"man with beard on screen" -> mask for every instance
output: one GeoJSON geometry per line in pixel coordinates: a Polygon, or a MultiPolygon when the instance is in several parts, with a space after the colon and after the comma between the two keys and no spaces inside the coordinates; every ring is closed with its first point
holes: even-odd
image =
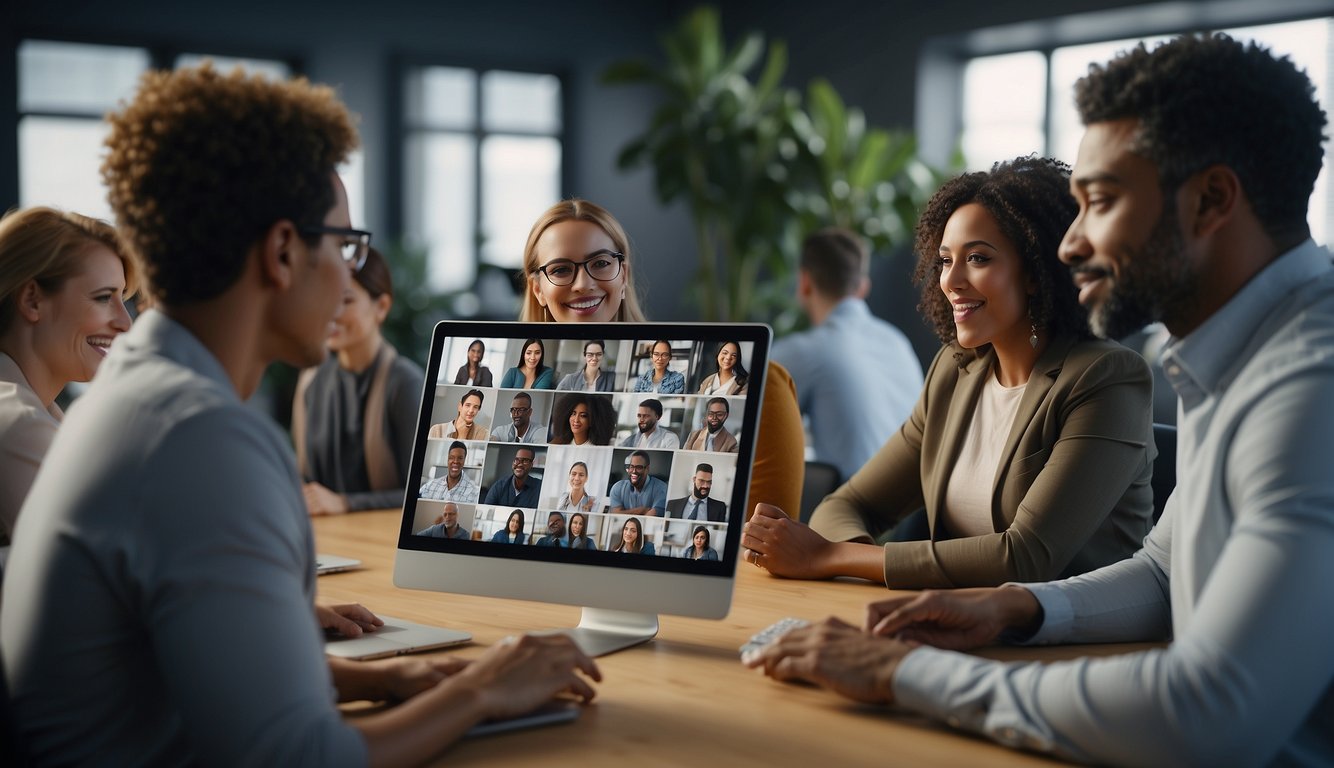
{"type": "Polygon", "coordinates": [[[726,504],[710,496],[712,484],[713,468],[710,464],[702,463],[697,466],[692,481],[692,494],[688,497],[684,497],[668,501],[666,508],[668,517],[713,522],[722,522],[726,516],[726,504]]]}
{"type": "Polygon", "coordinates": [[[724,397],[714,397],[707,401],[703,428],[693,431],[688,438],[684,447],[687,450],[697,450],[721,452],[738,452],[738,441],[724,426],[730,412],[730,404],[724,397]]]}

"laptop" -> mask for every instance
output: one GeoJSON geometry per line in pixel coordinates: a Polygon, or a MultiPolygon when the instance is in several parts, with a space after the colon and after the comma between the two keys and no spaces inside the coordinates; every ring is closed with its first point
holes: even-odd
{"type": "Polygon", "coordinates": [[[351,570],[358,568],[362,565],[361,560],[322,553],[317,553],[315,557],[317,574],[319,576],[351,570]]]}
{"type": "Polygon", "coordinates": [[[337,636],[326,638],[325,651],[327,655],[356,660],[380,658],[438,649],[469,643],[472,639],[472,634],[462,631],[420,624],[389,616],[379,615],[384,625],[357,638],[348,638],[337,636]]]}

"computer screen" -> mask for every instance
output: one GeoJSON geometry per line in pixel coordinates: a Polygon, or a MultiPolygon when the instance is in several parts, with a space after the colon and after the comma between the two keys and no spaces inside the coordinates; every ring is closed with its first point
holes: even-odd
{"type": "Polygon", "coordinates": [[[721,619],[729,610],[743,524],[771,333],[757,324],[573,324],[445,321],[434,330],[399,538],[394,577],[397,586],[570,604],[585,608],[574,639],[590,653],[606,653],[653,637],[659,613],[721,619]]]}

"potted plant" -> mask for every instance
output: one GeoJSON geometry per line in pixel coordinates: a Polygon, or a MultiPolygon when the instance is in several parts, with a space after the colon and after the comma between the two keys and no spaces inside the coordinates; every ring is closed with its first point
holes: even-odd
{"type": "Polygon", "coordinates": [[[801,238],[820,227],[838,224],[867,236],[875,250],[883,253],[910,237],[917,211],[940,178],[916,157],[916,143],[909,134],[868,127],[861,110],[846,107],[830,83],[819,79],[809,85],[804,105],[800,93],[780,84],[787,67],[787,46],[780,40],[766,45],[763,34],[751,31],[730,49],[724,40],[716,8],[698,7],[661,38],[665,61],[628,60],[611,65],[602,77],[605,84],[649,84],[660,90],[661,102],[644,133],[621,150],[618,167],[653,166],[657,196],[666,204],[683,197],[691,213],[699,261],[694,281],[702,317],[707,320],[776,319],[781,332],[794,322],[792,283],[801,238]]]}

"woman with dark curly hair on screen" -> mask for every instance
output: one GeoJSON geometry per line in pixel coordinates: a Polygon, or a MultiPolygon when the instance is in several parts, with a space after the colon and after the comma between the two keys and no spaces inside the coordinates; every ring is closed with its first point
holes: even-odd
{"type": "Polygon", "coordinates": [[[863,468],[815,509],[809,527],[790,521],[783,511],[762,504],[744,532],[745,559],[778,575],[800,578],[857,576],[898,588],[947,588],[1051,580],[1089,571],[1135,553],[1152,522],[1151,377],[1144,359],[1118,344],[1092,338],[1067,268],[1057,258],[1058,245],[1078,210],[1069,190],[1069,168],[1057,161],[1030,157],[996,164],[990,172],[968,173],[945,183],[928,204],[917,225],[915,282],[922,288],[920,308],[945,344],[930,368],[922,395],[906,423],[863,468]],[[929,538],[876,545],[876,539],[909,513],[925,506],[929,538]]]}
{"type": "Polygon", "coordinates": [[[615,433],[615,412],[608,395],[568,394],[557,401],[553,412],[550,443],[562,445],[610,445],[615,433]]]}

